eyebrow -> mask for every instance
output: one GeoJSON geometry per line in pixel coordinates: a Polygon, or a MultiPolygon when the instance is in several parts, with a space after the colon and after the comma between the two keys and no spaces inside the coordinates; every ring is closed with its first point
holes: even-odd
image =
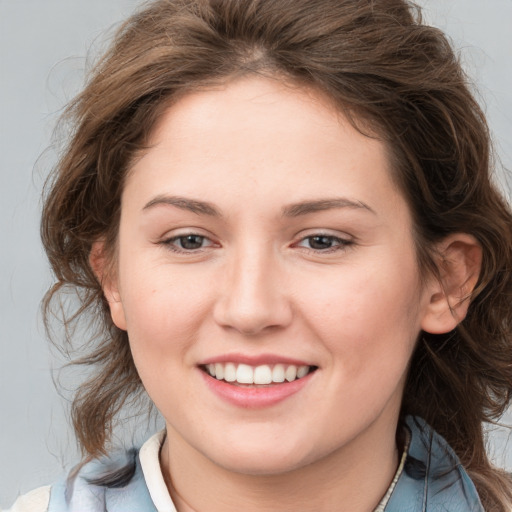
{"type": "Polygon", "coordinates": [[[283,216],[290,217],[295,217],[321,211],[342,208],[361,209],[366,210],[374,214],[377,214],[374,210],[362,201],[357,201],[346,198],[329,198],[325,199],[322,199],[295,203],[284,207],[282,212],[283,216]]]}
{"type": "MultiPolygon", "coordinates": [[[[282,210],[282,216],[287,217],[296,217],[326,210],[343,208],[360,209],[376,214],[374,210],[362,201],[351,200],[347,198],[327,198],[300,202],[285,206],[282,210]]],[[[222,217],[220,211],[211,203],[199,200],[176,196],[170,196],[160,195],[148,202],[142,209],[147,210],[159,205],[169,205],[201,215],[205,215],[215,217],[222,217]]]]}
{"type": "Polygon", "coordinates": [[[146,204],[142,210],[147,210],[158,205],[169,205],[201,215],[206,215],[216,217],[221,217],[219,210],[212,204],[207,202],[178,196],[157,196],[146,204]]]}

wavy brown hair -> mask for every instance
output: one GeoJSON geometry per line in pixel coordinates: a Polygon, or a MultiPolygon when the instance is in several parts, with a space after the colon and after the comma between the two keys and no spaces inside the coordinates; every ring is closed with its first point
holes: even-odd
{"type": "Polygon", "coordinates": [[[512,379],[512,216],[507,204],[493,183],[489,134],[484,115],[472,95],[458,58],[440,30],[422,24],[419,8],[403,0],[160,0],[147,4],[120,28],[109,50],[96,65],[82,93],[70,105],[65,115],[73,127],[71,138],[47,186],[42,223],[42,239],[57,281],[43,301],[48,325],[57,299],[70,287],[78,293],[79,307],[62,319],[67,329],[87,314],[95,326],[75,362],[93,367],[93,374],[77,391],[71,410],[77,437],[85,455],[96,456],[108,450],[116,417],[124,405],[144,392],[132,359],[126,333],[114,327],[102,289],[88,262],[92,244],[101,238],[114,261],[123,181],[131,162],[146,145],[157,119],[170,104],[189,92],[253,73],[263,74],[322,91],[362,131],[366,127],[387,144],[396,179],[412,211],[419,262],[424,272],[436,272],[434,246],[450,233],[465,232],[476,237],[483,251],[482,271],[465,320],[456,330],[446,335],[421,334],[412,360],[401,413],[420,415],[448,440],[475,482],[486,510],[504,511],[512,504],[512,485],[505,473],[492,466],[485,452],[484,423],[498,419],[511,401],[512,379]]]}

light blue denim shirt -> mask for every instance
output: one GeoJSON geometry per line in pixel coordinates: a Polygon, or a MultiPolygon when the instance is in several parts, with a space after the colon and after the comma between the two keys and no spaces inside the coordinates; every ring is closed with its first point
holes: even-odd
{"type": "Polygon", "coordinates": [[[485,512],[475,487],[456,455],[444,439],[439,435],[420,418],[408,416],[405,422],[411,433],[411,437],[404,469],[400,476],[385,508],[385,512],[485,512]]]}
{"type": "MultiPolygon", "coordinates": [[[[406,425],[411,435],[404,466],[384,508],[384,512],[484,512],[483,508],[474,485],[455,454],[443,438],[436,433],[419,417],[406,417],[406,425]]],[[[146,485],[137,452],[132,451],[120,461],[94,461],[83,467],[78,474],[52,486],[48,512],[157,512],[146,485]],[[103,484],[98,485],[90,482],[103,478],[103,484]]],[[[342,503],[339,510],[343,510],[342,503]]]]}

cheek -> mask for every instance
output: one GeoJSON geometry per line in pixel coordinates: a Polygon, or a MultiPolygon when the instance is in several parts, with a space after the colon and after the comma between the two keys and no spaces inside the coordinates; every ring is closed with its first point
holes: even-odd
{"type": "Polygon", "coordinates": [[[198,311],[199,303],[193,300],[194,294],[177,293],[172,286],[151,287],[141,283],[133,284],[131,289],[134,293],[124,299],[129,343],[135,365],[140,378],[147,392],[159,410],[166,411],[169,407],[174,410],[180,404],[176,402],[177,397],[192,401],[193,397],[189,396],[190,390],[180,384],[186,381],[185,373],[191,365],[190,360],[190,350],[197,338],[198,325],[201,321],[198,311]]]}
{"type": "Polygon", "coordinates": [[[124,283],[125,294],[121,294],[127,329],[136,365],[153,364],[172,354],[172,360],[180,360],[181,354],[194,342],[198,327],[202,321],[211,301],[209,290],[203,285],[199,286],[201,279],[187,279],[186,273],[169,273],[164,267],[156,272],[155,268],[146,270],[142,269],[135,273],[127,274],[124,283]]]}
{"type": "Polygon", "coordinates": [[[386,260],[381,258],[379,266],[348,267],[335,274],[326,287],[319,288],[310,284],[304,284],[304,295],[308,301],[302,308],[307,314],[307,318],[313,329],[317,331],[338,364],[343,365],[345,372],[358,376],[380,370],[396,368],[398,372],[402,372],[410,356],[420,329],[420,310],[416,264],[406,262],[398,270],[394,264],[386,264],[386,260]]]}

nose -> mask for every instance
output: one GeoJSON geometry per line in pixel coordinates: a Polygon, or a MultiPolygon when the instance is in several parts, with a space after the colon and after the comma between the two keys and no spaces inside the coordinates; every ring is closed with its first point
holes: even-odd
{"type": "Polygon", "coordinates": [[[237,254],[231,262],[219,290],[218,300],[215,305],[214,312],[215,321],[224,328],[231,328],[245,335],[254,336],[274,329],[286,327],[292,320],[292,309],[287,292],[283,272],[272,255],[248,249],[242,254],[237,254]]]}

